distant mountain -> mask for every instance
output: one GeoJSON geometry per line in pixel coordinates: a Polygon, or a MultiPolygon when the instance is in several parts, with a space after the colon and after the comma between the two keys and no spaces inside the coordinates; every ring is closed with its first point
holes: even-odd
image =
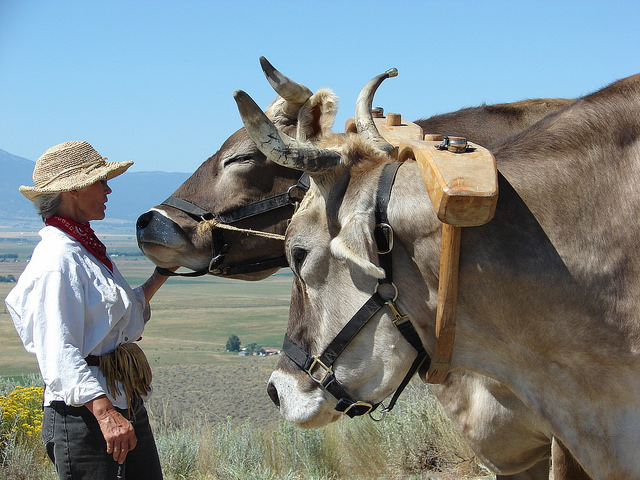
{"type": "Polygon", "coordinates": [[[32,203],[19,193],[18,188],[19,185],[31,185],[34,162],[11,154],[5,151],[0,149],[0,171],[3,173],[0,176],[0,223],[5,224],[9,221],[18,221],[35,217],[35,212],[32,203]]]}
{"type": "MultiPolygon", "coordinates": [[[[137,218],[151,207],[160,203],[173,193],[190,175],[190,173],[174,172],[128,172],[109,181],[113,192],[109,197],[106,219],[100,229],[104,230],[103,226],[111,226],[127,230],[132,232],[137,218]]],[[[33,223],[36,227],[41,224],[31,202],[24,197],[18,190],[19,185],[33,185],[32,174],[35,162],[30,160],[13,155],[0,149],[0,204],[0,227],[18,227],[33,223]]]]}

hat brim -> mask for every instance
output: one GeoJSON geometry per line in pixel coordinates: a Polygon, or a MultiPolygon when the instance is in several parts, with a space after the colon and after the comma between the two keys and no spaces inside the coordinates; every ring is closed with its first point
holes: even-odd
{"type": "Polygon", "coordinates": [[[41,195],[58,193],[85,188],[101,180],[108,180],[117,177],[126,171],[134,162],[132,161],[125,161],[121,162],[107,162],[102,166],[94,169],[87,173],[77,175],[72,178],[63,178],[57,179],[45,187],[20,186],[19,191],[28,199],[33,201],[37,197],[41,195]]]}

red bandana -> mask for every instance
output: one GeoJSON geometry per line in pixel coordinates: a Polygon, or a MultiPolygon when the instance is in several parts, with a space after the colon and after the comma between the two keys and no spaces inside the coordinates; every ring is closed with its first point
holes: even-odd
{"type": "Polygon", "coordinates": [[[99,240],[90,226],[89,222],[85,223],[81,223],[64,216],[53,216],[45,219],[45,224],[49,226],[53,226],[67,233],[79,241],[90,252],[94,255],[113,273],[113,266],[106,254],[106,246],[99,240]]]}

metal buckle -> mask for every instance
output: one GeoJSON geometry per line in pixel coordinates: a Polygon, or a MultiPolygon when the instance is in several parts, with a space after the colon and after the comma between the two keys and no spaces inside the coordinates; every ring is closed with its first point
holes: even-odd
{"type": "Polygon", "coordinates": [[[398,297],[398,290],[394,283],[385,281],[380,281],[375,288],[375,292],[380,294],[380,295],[385,302],[394,302],[398,297]],[[379,288],[384,286],[388,286],[393,289],[392,292],[383,292],[383,290],[389,290],[385,288],[381,289],[379,288]]]}
{"type": "Polygon", "coordinates": [[[331,366],[327,366],[317,357],[313,357],[313,361],[310,367],[306,371],[311,378],[321,385],[328,376],[333,374],[332,368],[331,366]],[[312,372],[313,369],[317,364],[325,370],[324,374],[321,379],[316,378],[312,372]]]}
{"type": "Polygon", "coordinates": [[[394,319],[392,323],[397,328],[399,324],[403,323],[410,320],[409,316],[401,314],[397,309],[394,301],[387,301],[386,304],[388,305],[392,312],[395,318],[394,319]]]}
{"type": "Polygon", "coordinates": [[[221,273],[220,264],[224,261],[225,255],[226,254],[221,254],[212,258],[209,264],[208,268],[208,272],[215,275],[221,273]]]}
{"type": "Polygon", "coordinates": [[[385,223],[376,224],[376,228],[379,228],[381,231],[386,233],[386,239],[388,248],[385,250],[378,250],[378,254],[387,254],[392,251],[393,247],[394,240],[393,229],[389,224],[385,223]]]}
{"type": "Polygon", "coordinates": [[[289,187],[287,191],[287,196],[290,202],[294,204],[296,203],[300,203],[304,197],[307,192],[297,184],[296,184],[289,187]]]}
{"type": "Polygon", "coordinates": [[[343,413],[346,414],[353,408],[358,407],[365,406],[363,407],[368,407],[366,411],[363,413],[358,415],[365,415],[369,414],[372,410],[373,409],[373,405],[369,403],[362,401],[357,401],[348,407],[347,407],[343,413]]]}
{"type": "Polygon", "coordinates": [[[369,412],[369,415],[370,419],[376,422],[380,422],[384,419],[386,415],[390,410],[382,404],[379,405],[383,408],[379,411],[379,415],[378,417],[374,416],[374,412],[373,410],[369,412]]]}

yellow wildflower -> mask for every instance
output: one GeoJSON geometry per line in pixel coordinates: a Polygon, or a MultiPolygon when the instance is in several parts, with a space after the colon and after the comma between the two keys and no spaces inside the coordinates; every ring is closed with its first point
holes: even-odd
{"type": "Polygon", "coordinates": [[[2,414],[0,421],[0,449],[4,440],[14,436],[19,440],[26,440],[36,438],[40,435],[42,423],[42,402],[43,388],[39,387],[28,387],[16,386],[12,392],[6,396],[0,396],[0,410],[2,414]]]}

